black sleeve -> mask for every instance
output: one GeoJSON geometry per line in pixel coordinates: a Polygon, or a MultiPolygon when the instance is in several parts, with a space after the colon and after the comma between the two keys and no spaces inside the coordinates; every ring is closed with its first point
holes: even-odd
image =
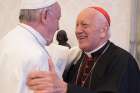
{"type": "Polygon", "coordinates": [[[73,69],[74,65],[72,64],[70,64],[70,66],[66,68],[65,69],[63,73],[63,77],[62,75],[64,81],[67,82],[69,82],[70,75],[70,71],[73,69]]]}
{"type": "Polygon", "coordinates": [[[72,84],[68,84],[68,88],[67,93],[95,93],[95,92],[85,88],[82,88],[72,84]]]}
{"type": "Polygon", "coordinates": [[[133,57],[130,57],[128,63],[128,65],[127,70],[123,76],[122,81],[121,79],[120,93],[140,93],[140,71],[138,66],[137,63],[133,57]]]}
{"type": "Polygon", "coordinates": [[[67,93],[115,93],[117,92],[109,91],[96,91],[85,88],[78,87],[78,86],[70,84],[68,84],[68,88],[67,93]]]}

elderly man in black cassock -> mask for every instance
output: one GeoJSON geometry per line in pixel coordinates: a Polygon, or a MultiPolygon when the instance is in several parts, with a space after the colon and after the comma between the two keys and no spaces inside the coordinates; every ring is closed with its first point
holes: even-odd
{"type": "Polygon", "coordinates": [[[110,23],[111,23],[109,14],[102,8],[100,7],[90,7],[85,9],[79,14],[79,15],[77,19],[76,28],[76,36],[78,40],[79,46],[81,50],[80,57],[78,61],[74,62],[71,63],[69,67],[66,68],[63,77],[64,75],[64,81],[57,78],[52,62],[49,62],[50,66],[50,72],[35,72],[30,74],[28,78],[28,86],[32,89],[37,93],[55,93],[53,92],[62,93],[140,93],[140,71],[136,62],[134,58],[128,52],[117,46],[110,41],[109,40],[110,35],[109,33],[110,23]]]}

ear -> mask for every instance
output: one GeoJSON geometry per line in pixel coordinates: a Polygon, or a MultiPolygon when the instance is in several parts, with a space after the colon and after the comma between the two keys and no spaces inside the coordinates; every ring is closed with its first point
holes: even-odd
{"type": "Polygon", "coordinates": [[[105,26],[100,30],[100,36],[101,38],[105,38],[107,34],[108,28],[109,27],[105,26]]]}
{"type": "Polygon", "coordinates": [[[41,13],[41,22],[42,24],[46,24],[48,13],[47,9],[44,9],[41,13]]]}

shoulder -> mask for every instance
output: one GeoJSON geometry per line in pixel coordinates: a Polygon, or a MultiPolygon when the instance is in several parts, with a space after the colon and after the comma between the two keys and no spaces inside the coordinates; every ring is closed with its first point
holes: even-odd
{"type": "Polygon", "coordinates": [[[12,30],[7,33],[1,40],[1,44],[5,45],[3,46],[8,46],[12,47],[12,48],[16,46],[17,47],[23,44],[27,44],[33,42],[33,39],[31,35],[24,29],[19,26],[16,27],[12,30]]]}
{"type": "Polygon", "coordinates": [[[106,56],[108,60],[108,62],[109,60],[111,64],[109,64],[113,66],[112,67],[116,68],[117,66],[123,69],[126,68],[126,69],[130,66],[128,65],[132,65],[132,64],[136,66],[134,67],[138,67],[137,63],[134,57],[127,51],[112,43],[111,43],[109,48],[106,54],[108,56],[106,56]]]}
{"type": "Polygon", "coordinates": [[[108,52],[109,50],[109,53],[116,57],[128,59],[130,58],[134,59],[134,58],[129,52],[118,46],[112,43],[111,42],[108,52]]]}
{"type": "Polygon", "coordinates": [[[46,46],[46,48],[50,55],[54,60],[62,59],[66,61],[67,61],[68,57],[69,51],[68,47],[61,46],[61,45],[52,44],[48,46],[46,46]]]}
{"type": "Polygon", "coordinates": [[[77,46],[76,47],[72,47],[69,52],[68,63],[69,64],[77,62],[80,58],[82,54],[82,50],[77,46]]]}
{"type": "Polygon", "coordinates": [[[15,57],[19,59],[21,58],[22,59],[32,59],[32,58],[36,59],[43,55],[44,53],[42,52],[42,48],[40,46],[34,39],[30,33],[29,33],[24,29],[19,26],[17,26],[17,27],[7,33],[2,39],[0,43],[1,46],[2,44],[0,51],[3,53],[5,53],[10,56],[13,56],[13,58],[15,57]]]}
{"type": "Polygon", "coordinates": [[[46,46],[46,49],[51,52],[60,53],[64,54],[62,53],[68,53],[69,52],[69,48],[67,47],[55,44],[50,44],[52,45],[46,46]]]}

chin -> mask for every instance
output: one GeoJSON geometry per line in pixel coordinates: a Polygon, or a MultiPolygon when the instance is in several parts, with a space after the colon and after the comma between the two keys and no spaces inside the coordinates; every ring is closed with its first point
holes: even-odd
{"type": "Polygon", "coordinates": [[[89,51],[89,47],[86,45],[79,44],[79,48],[84,51],[88,52],[89,51]]]}
{"type": "Polygon", "coordinates": [[[52,43],[47,43],[47,47],[48,46],[52,43]]]}
{"type": "Polygon", "coordinates": [[[47,41],[47,46],[48,46],[52,43],[52,39],[51,41],[47,41]]]}

